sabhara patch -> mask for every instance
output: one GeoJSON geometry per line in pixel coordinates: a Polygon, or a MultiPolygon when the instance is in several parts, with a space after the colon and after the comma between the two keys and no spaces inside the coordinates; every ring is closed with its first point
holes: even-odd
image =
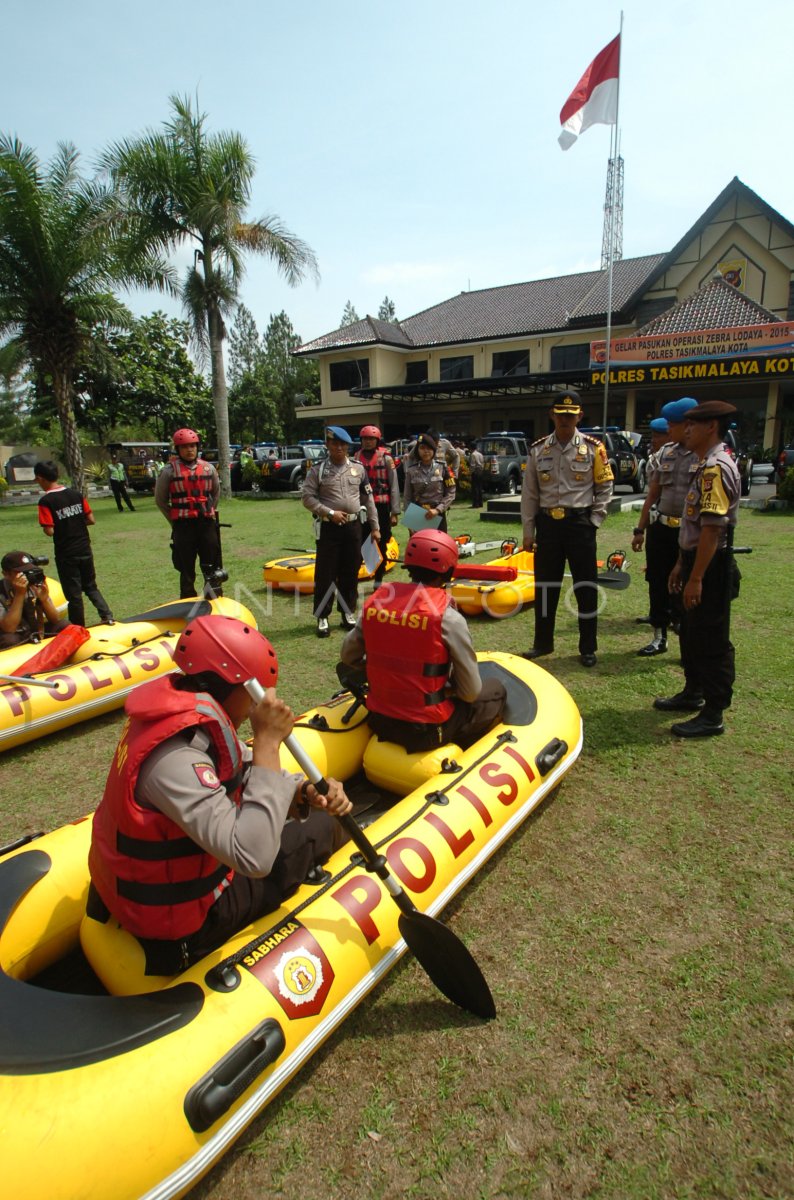
{"type": "Polygon", "coordinates": [[[202,786],[212,790],[217,789],[220,785],[220,781],[215,770],[211,764],[205,763],[195,764],[194,762],[193,767],[199,782],[202,786]]]}

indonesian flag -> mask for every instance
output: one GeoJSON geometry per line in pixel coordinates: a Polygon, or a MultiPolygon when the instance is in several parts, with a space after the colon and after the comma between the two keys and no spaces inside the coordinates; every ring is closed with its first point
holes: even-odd
{"type": "Polygon", "coordinates": [[[586,70],[560,112],[561,131],[558,140],[563,151],[569,149],[581,134],[593,124],[615,125],[617,118],[618,86],[620,55],[620,34],[599,53],[586,70]]]}

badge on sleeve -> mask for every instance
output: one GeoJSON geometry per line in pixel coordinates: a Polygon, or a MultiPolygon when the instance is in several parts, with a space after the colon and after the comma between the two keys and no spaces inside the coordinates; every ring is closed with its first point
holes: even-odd
{"type": "Polygon", "coordinates": [[[212,764],[208,763],[194,764],[193,768],[200,784],[204,787],[211,790],[215,790],[220,787],[220,781],[212,764]]]}
{"type": "Polygon", "coordinates": [[[729,512],[730,502],[725,492],[722,481],[722,477],[719,465],[704,468],[701,484],[701,499],[700,510],[702,514],[724,516],[729,512]]]}
{"type": "Polygon", "coordinates": [[[596,451],[594,467],[594,483],[599,484],[614,480],[614,476],[608,458],[606,450],[603,444],[600,444],[596,451]]]}

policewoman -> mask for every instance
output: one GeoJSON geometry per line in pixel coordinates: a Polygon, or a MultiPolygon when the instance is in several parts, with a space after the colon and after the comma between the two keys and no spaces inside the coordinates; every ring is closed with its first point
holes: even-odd
{"type": "Polygon", "coordinates": [[[570,566],[578,612],[580,662],[587,668],[596,666],[598,597],[596,543],[597,529],[604,520],[613,491],[613,475],[603,443],[576,431],[583,413],[576,391],[562,392],[549,410],[555,431],[530,447],[522,488],[521,510],[524,550],[535,552],[535,582],[536,586],[534,646],[524,655],[531,660],[554,652],[555,619],[566,563],[570,566]]]}
{"type": "Polygon", "coordinates": [[[361,563],[362,526],[368,525],[374,539],[380,542],[379,520],[366,470],[360,462],[350,461],[348,455],[353,440],[343,427],[327,426],[325,438],[328,456],[313,466],[308,473],[303,488],[303,504],[314,515],[316,547],[314,601],[314,615],[317,622],[317,637],[330,637],[329,621],[335,594],[343,628],[353,629],[358,595],[358,574],[361,563]]]}
{"type": "Polygon", "coordinates": [[[697,406],[697,401],[689,396],[664,404],[659,420],[666,424],[668,440],[655,455],[648,476],[648,493],[636,527],[633,532],[632,549],[639,553],[645,544],[647,581],[650,601],[650,622],[654,630],[651,642],[637,652],[639,656],[648,657],[667,652],[667,630],[673,620],[678,625],[680,605],[676,596],[669,591],[668,581],[679,554],[679,533],[686,500],[698,463],[697,457],[684,446],[685,421],[687,413],[697,406]]]}
{"type": "Polygon", "coordinates": [[[216,515],[220,491],[220,482],[214,466],[199,456],[200,439],[198,433],[186,427],[176,431],[173,436],[174,453],[157,478],[154,495],[157,506],[169,522],[172,532],[171,545],[173,566],[180,574],[180,598],[196,596],[196,559],[206,581],[221,565],[221,547],[216,515]]]}
{"type": "Polygon", "coordinates": [[[386,572],[386,547],[390,539],[392,527],[398,523],[400,511],[400,496],[394,459],[382,445],[382,432],[376,425],[366,425],[360,429],[361,448],[353,458],[362,464],[367,474],[378,516],[380,535],[380,546],[384,556],[374,575],[375,583],[381,582],[386,572]]]}
{"type": "Polygon", "coordinates": [[[696,456],[698,463],[686,495],[679,534],[679,556],[669,578],[670,589],[681,597],[683,607],[680,636],[685,681],[683,690],[670,698],[656,698],[654,707],[663,711],[694,712],[694,718],[671,726],[672,734],[686,738],[709,737],[724,733],[723,710],[730,707],[735,677],[734,648],[730,640],[730,604],[734,594],[735,571],[731,550],[733,528],[736,524],[741,488],[738,467],[722,442],[736,407],[720,401],[707,401],[687,411],[683,445],[696,456]]]}
{"type": "Polygon", "coordinates": [[[431,433],[423,433],[418,438],[415,447],[406,463],[403,500],[405,509],[412,502],[424,508],[428,521],[440,516],[441,520],[437,528],[447,532],[446,514],[456,497],[455,473],[440,454],[438,442],[431,433]]]}

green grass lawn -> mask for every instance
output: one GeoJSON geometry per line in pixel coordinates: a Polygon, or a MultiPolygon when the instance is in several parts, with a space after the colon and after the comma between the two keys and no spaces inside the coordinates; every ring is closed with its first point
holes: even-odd
{"type": "MultiPolygon", "coordinates": [[[[278,1196],[292,1200],[451,1197],[747,1200],[793,1196],[791,761],[794,575],[794,515],[742,510],[737,540],[755,551],[739,561],[745,579],[732,615],[738,683],[724,738],[686,744],[669,737],[670,718],[651,709],[653,697],[678,690],[682,679],[676,651],[648,660],[635,657],[649,632],[633,620],[648,609],[640,557],[630,555],[633,585],[609,594],[599,625],[599,666],[587,672],[578,664],[575,618],[560,605],[555,656],[542,661],[570,690],[584,716],[585,750],[565,782],[449,908],[447,918],[481,963],[498,1003],[498,1020],[482,1025],[441,1000],[416,962],[404,961],[349,1019],[194,1193],[200,1200],[278,1196]]],[[[223,506],[227,591],[248,605],[280,654],[280,691],[298,712],[334,690],[339,629],[325,642],[315,638],[310,599],[266,594],[260,569],[267,558],[312,545],[310,519],[296,498],[233,501],[223,506]]],[[[60,824],[97,804],[122,718],[118,712],[0,756],[0,840],[60,824]]],[[[136,514],[117,514],[112,499],[97,500],[93,540],[100,586],[119,617],[177,596],[177,577],[169,562],[167,525],[147,497],[136,514]]],[[[508,620],[472,619],[476,647],[520,652],[533,642],[530,609],[508,620]]],[[[2,508],[3,549],[48,550],[33,507],[2,508]]],[[[610,516],[599,535],[599,554],[629,548],[635,513],[610,516]]],[[[449,529],[485,540],[519,532],[517,526],[479,523],[462,507],[453,510],[449,529]]]]}

